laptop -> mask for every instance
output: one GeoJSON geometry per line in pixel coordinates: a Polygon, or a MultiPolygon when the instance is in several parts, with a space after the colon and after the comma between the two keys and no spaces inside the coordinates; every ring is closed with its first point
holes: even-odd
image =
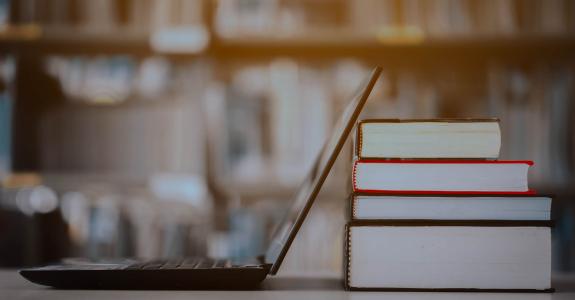
{"type": "Polygon", "coordinates": [[[60,264],[20,270],[20,274],[28,280],[37,284],[66,289],[256,289],[267,276],[277,274],[286,255],[344,144],[355,124],[372,90],[382,71],[381,67],[376,67],[362,84],[352,100],[343,111],[309,173],[295,195],[291,208],[277,227],[265,254],[247,261],[233,263],[229,260],[194,257],[176,260],[150,260],[146,261],[132,260],[94,262],[77,260],[65,260],[60,264]]]}

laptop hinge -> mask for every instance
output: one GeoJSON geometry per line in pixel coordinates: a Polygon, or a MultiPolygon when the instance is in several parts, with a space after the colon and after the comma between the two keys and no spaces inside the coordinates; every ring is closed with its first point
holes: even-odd
{"type": "Polygon", "coordinates": [[[271,269],[272,265],[271,263],[266,263],[265,259],[265,255],[258,255],[256,258],[258,262],[262,264],[268,273],[270,269],[271,269]]]}

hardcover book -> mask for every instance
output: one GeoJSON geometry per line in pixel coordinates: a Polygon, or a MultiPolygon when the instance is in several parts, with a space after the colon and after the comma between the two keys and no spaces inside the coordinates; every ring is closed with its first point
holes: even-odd
{"type": "Polygon", "coordinates": [[[351,290],[387,290],[477,291],[551,292],[551,223],[544,221],[439,221],[380,220],[371,222],[363,221],[350,222],[346,227],[347,241],[347,262],[345,278],[346,287],[351,290]]]}
{"type": "Polygon", "coordinates": [[[378,192],[414,194],[447,194],[451,193],[464,194],[535,194],[528,187],[528,169],[533,163],[529,161],[505,161],[455,160],[359,160],[354,163],[352,178],[354,192],[374,193],[378,192]]]}
{"type": "Polygon", "coordinates": [[[531,220],[546,221],[550,220],[552,198],[548,196],[534,195],[459,195],[455,194],[437,195],[417,195],[371,194],[353,193],[351,197],[351,220],[372,220],[383,219],[392,220],[396,219],[441,220],[531,220]]]}
{"type": "Polygon", "coordinates": [[[458,158],[473,159],[498,159],[501,143],[501,133],[498,119],[425,119],[421,120],[408,119],[404,120],[396,119],[372,119],[362,121],[358,124],[356,138],[356,153],[359,158],[391,158],[414,159],[426,158],[435,159],[454,159],[458,158]]]}

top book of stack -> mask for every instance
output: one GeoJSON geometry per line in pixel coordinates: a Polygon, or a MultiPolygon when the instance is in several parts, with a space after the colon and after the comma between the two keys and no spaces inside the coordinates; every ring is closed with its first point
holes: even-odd
{"type": "Polygon", "coordinates": [[[369,159],[373,158],[384,159],[498,159],[501,143],[501,133],[498,119],[488,119],[409,119],[405,120],[393,119],[376,119],[364,120],[359,123],[356,144],[356,156],[360,159],[369,159]]]}

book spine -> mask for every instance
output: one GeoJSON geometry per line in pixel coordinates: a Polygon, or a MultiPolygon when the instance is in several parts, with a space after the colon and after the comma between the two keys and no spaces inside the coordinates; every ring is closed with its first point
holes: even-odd
{"type": "Polygon", "coordinates": [[[350,216],[349,214],[350,218],[348,219],[352,220],[356,219],[356,215],[357,198],[354,192],[350,196],[350,216]]]}
{"type": "Polygon", "coordinates": [[[362,153],[363,135],[363,121],[361,121],[358,123],[356,136],[357,136],[356,143],[356,155],[360,160],[363,156],[362,153]]]}
{"type": "Polygon", "coordinates": [[[359,192],[358,191],[359,189],[357,183],[357,169],[358,161],[356,161],[353,163],[352,172],[352,189],[353,193],[359,192]]]}
{"type": "Polygon", "coordinates": [[[344,286],[346,290],[350,290],[352,288],[350,284],[351,274],[351,252],[350,254],[351,248],[351,236],[350,226],[351,222],[345,225],[345,247],[344,251],[345,255],[344,278],[344,286]]]}

